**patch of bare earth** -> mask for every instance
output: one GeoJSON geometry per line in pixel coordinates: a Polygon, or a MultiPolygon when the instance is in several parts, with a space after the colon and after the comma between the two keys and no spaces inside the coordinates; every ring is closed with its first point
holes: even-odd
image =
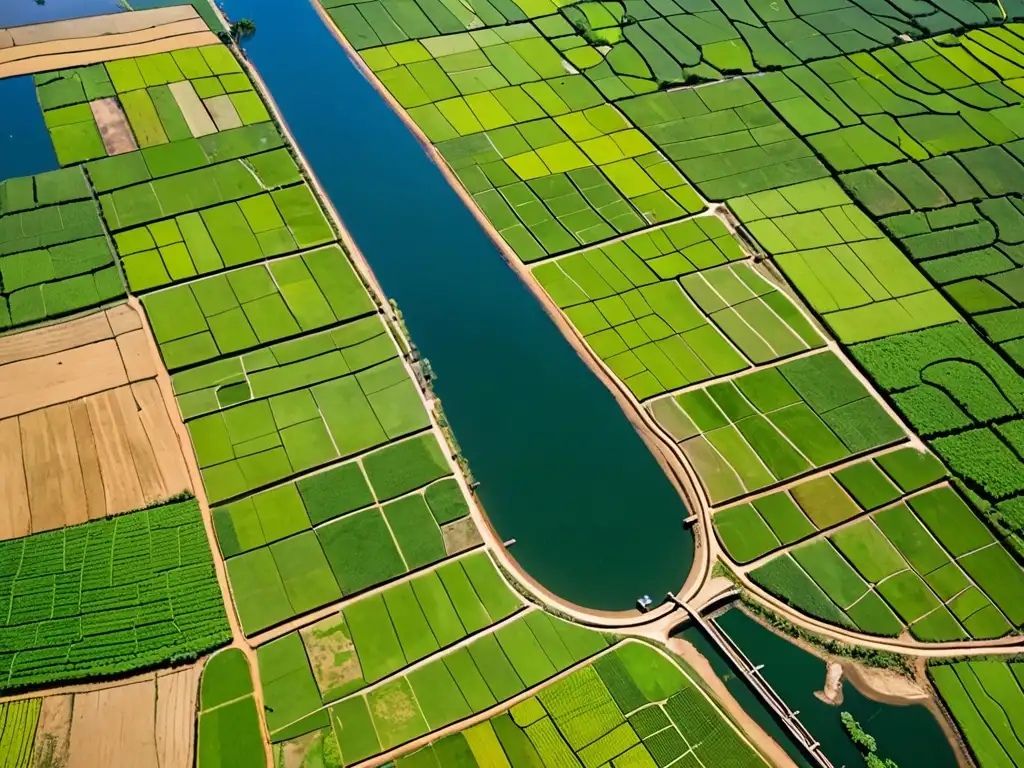
{"type": "Polygon", "coordinates": [[[476,525],[470,515],[442,526],[441,530],[447,555],[453,555],[479,545],[483,543],[483,539],[476,525]]]}
{"type": "Polygon", "coordinates": [[[66,694],[43,698],[33,747],[32,768],[65,768],[68,763],[68,757],[72,715],[73,695],[66,694]]]}
{"type": "Polygon", "coordinates": [[[182,670],[158,674],[156,690],[156,750],[160,768],[190,768],[193,764],[193,746],[201,666],[196,664],[182,670]]]}
{"type": "Polygon", "coordinates": [[[343,616],[339,614],[321,620],[301,630],[301,635],[319,690],[324,693],[342,688],[362,679],[361,666],[343,616]]]}
{"type": "Polygon", "coordinates": [[[139,682],[75,695],[71,731],[68,768],[96,768],[100,766],[130,766],[134,768],[160,768],[157,754],[154,698],[156,694],[156,681],[151,679],[139,682]]]}

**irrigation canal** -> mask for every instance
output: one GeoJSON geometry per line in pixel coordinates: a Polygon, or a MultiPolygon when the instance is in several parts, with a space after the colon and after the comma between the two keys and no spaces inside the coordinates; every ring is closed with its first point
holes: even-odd
{"type": "MultiPolygon", "coordinates": [[[[863,758],[848,737],[840,719],[841,711],[848,711],[877,742],[879,756],[891,759],[900,767],[957,768],[956,756],[938,722],[927,707],[918,704],[902,705],[878,702],[868,698],[846,680],[842,681],[843,701],[837,707],[814,696],[825,684],[826,666],[819,658],[761,625],[739,609],[729,609],[715,619],[719,626],[753,663],[762,665],[761,674],[791,709],[798,711],[800,720],[820,743],[823,751],[834,765],[854,768],[863,764],[863,758]]],[[[770,712],[726,658],[696,627],[689,627],[676,635],[691,644],[704,656],[741,706],[803,767],[810,768],[810,763],[791,738],[777,723],[770,712]]]]}
{"type": "MultiPolygon", "coordinates": [[[[512,553],[527,572],[556,595],[586,607],[610,610],[631,608],[641,594],[658,599],[681,586],[693,560],[693,536],[681,526],[688,513],[683,502],[609,392],[580,359],[498,251],[408,129],[361,74],[307,0],[221,0],[230,18],[253,18],[259,31],[245,46],[309,162],[389,296],[397,300],[411,334],[437,375],[436,391],[480,485],[479,496],[501,538],[516,538],[512,553]]],[[[0,26],[106,12],[112,0],[48,0],[45,20],[33,0],[7,0],[25,12],[2,6],[0,26]]],[[[137,0],[135,8],[165,5],[168,0],[137,0]]]]}

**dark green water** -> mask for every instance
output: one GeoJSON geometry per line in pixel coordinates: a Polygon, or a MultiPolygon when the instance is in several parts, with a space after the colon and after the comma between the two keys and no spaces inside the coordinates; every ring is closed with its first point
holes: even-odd
{"type": "MultiPolygon", "coordinates": [[[[955,768],[957,763],[955,754],[935,718],[927,708],[919,705],[903,706],[879,703],[867,698],[848,682],[843,680],[843,705],[835,707],[818,700],[813,693],[822,689],[825,681],[826,665],[820,659],[767,629],[738,609],[731,609],[716,620],[754,664],[764,664],[761,673],[793,710],[799,711],[801,721],[820,742],[825,753],[836,767],[859,768],[865,763],[846,734],[840,720],[840,712],[848,710],[877,741],[879,756],[893,760],[902,768],[955,768]]],[[[761,704],[747,684],[697,628],[689,628],[678,635],[695,645],[710,661],[716,672],[747,712],[769,732],[792,756],[800,749],[779,727],[769,710],[761,704]]],[[[799,765],[808,764],[800,752],[799,765]]]]}
{"type": "Polygon", "coordinates": [[[357,70],[307,0],[226,0],[223,4],[231,18],[252,18],[259,31],[246,47],[315,172],[390,297],[398,300],[412,336],[438,375],[437,392],[480,485],[480,497],[501,538],[517,538],[512,554],[535,579],[566,600],[600,609],[627,609],[645,592],[656,599],[681,586],[692,560],[692,536],[681,527],[688,510],[608,391],[586,367],[501,256],[407,128],[357,70]]]}

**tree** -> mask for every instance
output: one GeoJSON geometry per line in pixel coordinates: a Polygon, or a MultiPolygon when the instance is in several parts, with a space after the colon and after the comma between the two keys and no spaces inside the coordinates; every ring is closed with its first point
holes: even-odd
{"type": "Polygon", "coordinates": [[[250,38],[256,33],[256,25],[251,19],[243,18],[236,22],[233,22],[230,27],[230,36],[236,42],[241,42],[250,38]]]}
{"type": "Polygon", "coordinates": [[[890,759],[882,759],[876,754],[877,748],[876,740],[862,728],[859,722],[847,711],[843,711],[840,715],[841,721],[851,740],[862,754],[867,768],[898,768],[895,762],[890,759]]]}

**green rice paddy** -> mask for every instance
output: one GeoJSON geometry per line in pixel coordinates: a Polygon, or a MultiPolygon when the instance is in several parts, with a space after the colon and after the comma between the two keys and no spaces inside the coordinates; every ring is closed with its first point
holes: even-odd
{"type": "Polygon", "coordinates": [[[650,405],[651,412],[678,443],[695,468],[712,503],[717,504],[877,448],[902,441],[906,436],[839,358],[828,351],[813,355],[657,400],[650,405]]]}
{"type": "MultiPolygon", "coordinates": [[[[952,487],[942,484],[891,503],[823,537],[817,537],[756,568],[750,576],[765,589],[820,618],[858,628],[867,633],[895,636],[907,629],[920,640],[931,641],[1000,637],[1024,623],[1024,607],[1019,596],[1024,582],[1019,567],[952,487]]],[[[741,546],[753,547],[749,539],[731,531],[741,546]]]]}
{"type": "Polygon", "coordinates": [[[962,662],[929,666],[928,673],[941,695],[979,764],[985,766],[1012,766],[1024,759],[1024,749],[1019,741],[1022,725],[1019,716],[1023,704],[1020,683],[1023,671],[1019,662],[1008,663],[993,660],[962,662]]]}
{"type": "MultiPolygon", "coordinates": [[[[321,0],[329,17],[438,153],[482,213],[598,357],[675,441],[697,473],[723,547],[759,586],[809,615],[869,634],[940,641],[999,638],[1024,626],[1024,575],[1012,551],[1024,529],[1022,338],[1024,29],[1003,20],[1024,15],[1020,0],[853,3],[627,2],[321,0]],[[868,386],[872,385],[929,447],[919,451],[868,386]]],[[[235,610],[248,637],[324,608],[297,631],[258,641],[258,673],[266,708],[257,714],[246,658],[231,648],[208,660],[201,687],[197,762],[210,767],[257,763],[261,715],[278,755],[310,765],[352,765],[531,692],[508,711],[398,758],[397,766],[632,766],[759,765],[763,762],[698,686],[657,651],[555,618],[522,601],[486,551],[462,490],[389,328],[267,109],[229,48],[211,46],[38,75],[37,94],[62,170],[0,183],[0,329],[21,326],[140,294],[196,453],[235,610]],[[103,101],[121,111],[133,150],[116,155],[97,123],[103,101]]],[[[932,677],[982,766],[1021,764],[1018,669],[984,661],[932,667],[932,677]]],[[[12,581],[11,609],[30,612],[40,597],[12,581]]],[[[19,683],[18,664],[8,658],[8,683],[19,683]]],[[[137,652],[153,639],[135,629],[137,652]]]]}
{"type": "Polygon", "coordinates": [[[488,708],[537,684],[605,649],[612,639],[536,610],[529,610],[505,581],[487,554],[480,552],[454,559],[421,575],[345,605],[341,611],[259,647],[259,673],[268,708],[267,723],[273,742],[284,742],[333,725],[343,764],[350,764],[488,708]],[[359,734],[369,724],[369,733],[359,734]]]}
{"type": "MultiPolygon", "coordinates": [[[[396,766],[518,766],[523,765],[644,766],[667,765],[675,760],[726,759],[735,766],[759,766],[765,764],[699,687],[662,654],[641,643],[626,642],[513,706],[510,710],[436,741],[422,749],[398,758],[396,766]]],[[[304,759],[314,750],[339,755],[338,765],[348,765],[483,709],[471,702],[472,690],[493,691],[490,704],[502,696],[491,681],[493,660],[459,651],[379,687],[362,697],[349,698],[330,708],[332,728],[324,727],[312,738],[275,743],[276,754],[297,753],[304,759]]],[[[548,645],[528,634],[516,639],[499,637],[499,652],[541,660],[555,648],[569,648],[568,664],[577,663],[603,648],[603,643],[548,645]]],[[[557,633],[568,626],[537,611],[526,616],[540,618],[557,633]]],[[[508,626],[530,631],[521,620],[508,626]]]]}

